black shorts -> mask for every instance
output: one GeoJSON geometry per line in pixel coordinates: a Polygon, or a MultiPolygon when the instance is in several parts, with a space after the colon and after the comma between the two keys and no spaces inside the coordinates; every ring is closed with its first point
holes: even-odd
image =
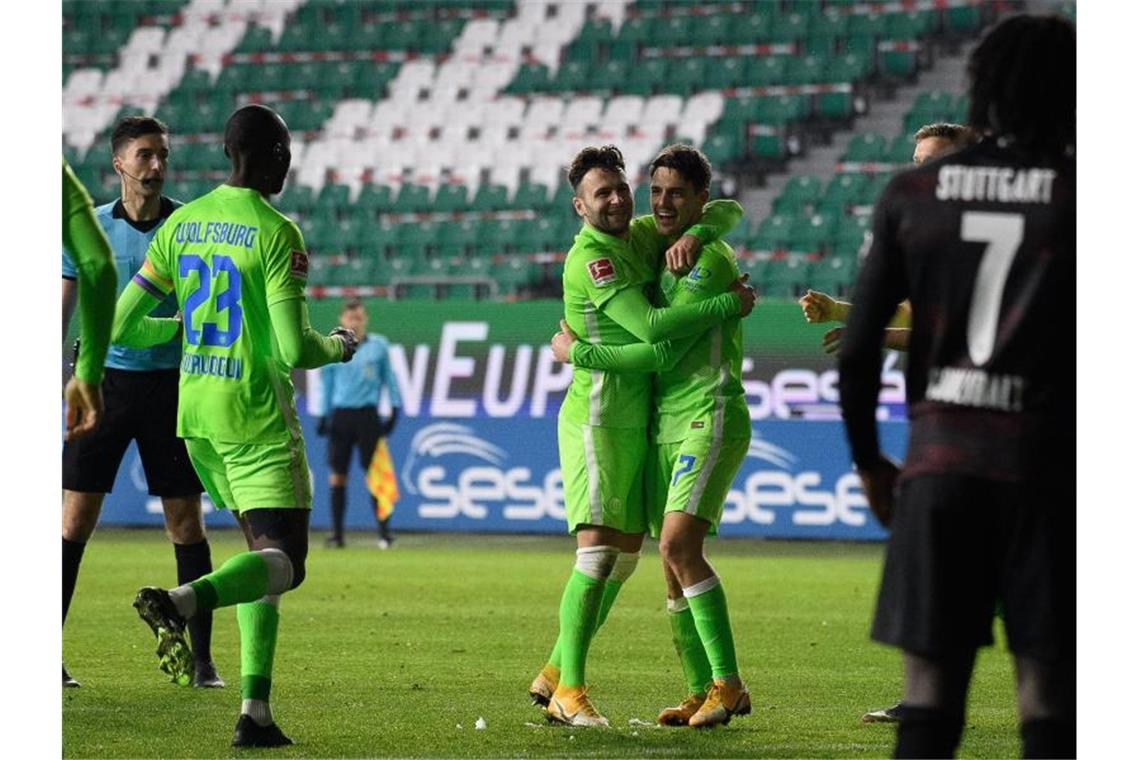
{"type": "Polygon", "coordinates": [[[381,436],[381,426],[378,413],[375,407],[362,407],[358,408],[339,408],[334,410],[329,431],[328,464],[333,473],[345,475],[348,470],[353,447],[357,447],[360,465],[366,472],[370,464],[377,444],[381,436]]]}
{"type": "Polygon", "coordinates": [[[103,379],[104,416],[98,428],[91,435],[63,444],[63,489],[91,493],[110,493],[121,462],[131,440],[136,440],[150,495],[161,497],[184,497],[200,494],[203,489],[190,461],[183,440],[176,436],[179,370],[127,371],[107,368],[103,379]]]}
{"type": "Polygon", "coordinates": [[[1012,652],[1046,662],[1063,662],[1075,657],[1076,609],[1076,494],[1074,474],[1067,481],[1042,474],[1042,481],[1031,484],[1012,484],[961,476],[935,475],[916,476],[903,482],[898,491],[872,633],[874,640],[897,646],[910,653],[934,659],[993,644],[992,630],[996,603],[1002,603],[1007,641],[1012,652]]]}

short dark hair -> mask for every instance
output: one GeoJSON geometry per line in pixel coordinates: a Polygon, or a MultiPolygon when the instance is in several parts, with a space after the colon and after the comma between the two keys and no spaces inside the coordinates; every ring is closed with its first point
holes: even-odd
{"type": "Polygon", "coordinates": [[[591,170],[595,168],[600,168],[608,171],[624,173],[625,169],[624,157],[619,149],[613,145],[605,145],[598,147],[592,146],[581,149],[569,165],[568,178],[569,183],[576,193],[584,176],[591,170]]]}
{"type": "Polygon", "coordinates": [[[649,167],[650,177],[659,168],[669,168],[675,170],[691,183],[698,193],[708,190],[711,184],[712,170],[710,162],[701,151],[690,145],[678,143],[663,148],[653,160],[649,167]]]}
{"type": "Polygon", "coordinates": [[[932,123],[923,126],[914,133],[913,138],[916,143],[924,139],[933,138],[946,139],[959,146],[963,146],[976,140],[976,133],[968,126],[952,123],[932,123]]]}
{"type": "Polygon", "coordinates": [[[156,118],[135,115],[125,117],[119,120],[112,131],[111,140],[112,153],[116,154],[130,141],[148,134],[169,134],[168,126],[156,118]]]}
{"type": "Polygon", "coordinates": [[[967,68],[970,100],[967,123],[976,130],[1014,138],[1019,145],[1032,152],[1060,155],[1076,141],[1076,52],[1075,29],[1072,23],[1058,15],[1042,16],[1018,14],[1006,18],[990,30],[970,54],[967,68]]]}
{"type": "Polygon", "coordinates": [[[235,158],[234,153],[246,155],[266,157],[270,155],[275,144],[284,140],[288,133],[288,129],[283,120],[272,108],[259,104],[252,104],[240,108],[232,113],[225,124],[224,139],[225,146],[230,149],[231,158],[235,158]]]}
{"type": "Polygon", "coordinates": [[[364,308],[364,303],[359,297],[350,297],[345,300],[342,305],[341,314],[360,308],[364,308]]]}

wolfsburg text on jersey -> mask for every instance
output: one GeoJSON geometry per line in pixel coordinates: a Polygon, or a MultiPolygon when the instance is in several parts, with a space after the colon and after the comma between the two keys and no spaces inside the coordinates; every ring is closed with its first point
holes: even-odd
{"type": "Polygon", "coordinates": [[[943,201],[981,201],[1011,203],[1050,203],[1052,187],[1056,174],[1055,170],[1040,168],[1016,169],[1008,167],[945,165],[939,170],[937,187],[935,193],[937,199],[943,201]]]}
{"type": "Polygon", "coordinates": [[[1012,375],[992,375],[980,369],[944,367],[932,367],[929,373],[925,396],[926,400],[1016,413],[1021,410],[1024,385],[1024,378],[1012,375]]]}

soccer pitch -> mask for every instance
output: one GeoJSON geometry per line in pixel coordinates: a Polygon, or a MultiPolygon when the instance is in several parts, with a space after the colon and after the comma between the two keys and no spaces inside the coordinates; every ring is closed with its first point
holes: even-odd
{"type": "MultiPolygon", "coordinates": [[[[558,602],[573,560],[573,541],[568,537],[402,535],[392,551],[378,551],[371,535],[351,533],[347,550],[325,549],[314,533],[305,584],[283,598],[272,701],[276,720],[297,745],[261,753],[284,757],[551,757],[811,757],[890,756],[894,728],[859,723],[864,710],[891,705],[901,693],[898,653],[870,642],[867,635],[881,560],[881,546],[730,540],[711,541],[709,555],[726,585],[742,673],[753,695],[754,714],[709,731],[651,726],[659,709],[682,699],[684,689],[666,618],[659,558],[648,542],[640,563],[591,648],[588,672],[592,698],[613,729],[551,727],[525,693],[555,639],[558,602]]],[[[227,688],[201,691],[173,685],[157,670],[153,638],[130,604],[140,584],[174,585],[174,554],[160,531],[100,530],[88,547],[64,637],[65,663],[84,687],[63,693],[63,753],[65,757],[222,757],[237,754],[229,745],[238,710],[239,658],[235,614],[226,608],[215,613],[213,655],[227,688]]],[[[980,653],[959,757],[1012,757],[1020,755],[1012,673],[1003,645],[980,653]]],[[[212,532],[214,567],[244,547],[237,531],[212,532]]]]}

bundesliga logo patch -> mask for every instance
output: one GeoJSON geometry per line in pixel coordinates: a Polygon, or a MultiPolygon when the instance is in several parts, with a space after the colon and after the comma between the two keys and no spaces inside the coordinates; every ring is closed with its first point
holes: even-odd
{"type": "Polygon", "coordinates": [[[602,258],[587,262],[588,271],[595,286],[601,286],[614,281],[617,276],[613,265],[610,259],[606,258],[602,258]]]}
{"type": "Polygon", "coordinates": [[[290,269],[292,276],[307,279],[309,265],[307,253],[303,251],[291,250],[291,262],[290,269]]]}

